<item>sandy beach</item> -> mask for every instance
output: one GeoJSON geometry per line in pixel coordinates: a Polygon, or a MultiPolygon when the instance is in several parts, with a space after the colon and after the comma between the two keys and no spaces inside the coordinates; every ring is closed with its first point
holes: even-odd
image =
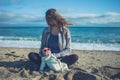
{"type": "Polygon", "coordinates": [[[120,51],[96,51],[78,50],[72,50],[72,53],[76,54],[80,57],[79,58],[78,62],[68,68],[70,68],[70,71],[68,71],[60,73],[56,73],[51,70],[47,70],[44,72],[39,72],[34,69],[36,69],[36,65],[30,61],[29,62],[28,56],[27,56],[29,52],[37,52],[40,50],[36,48],[16,48],[0,47],[0,80],[120,80],[120,51]]]}

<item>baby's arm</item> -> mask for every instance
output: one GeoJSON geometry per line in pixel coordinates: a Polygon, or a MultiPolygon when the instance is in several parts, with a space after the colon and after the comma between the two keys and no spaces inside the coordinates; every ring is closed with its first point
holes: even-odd
{"type": "Polygon", "coordinates": [[[45,61],[43,57],[42,56],[42,61],[40,65],[40,69],[38,70],[43,71],[45,67],[45,61]]]}

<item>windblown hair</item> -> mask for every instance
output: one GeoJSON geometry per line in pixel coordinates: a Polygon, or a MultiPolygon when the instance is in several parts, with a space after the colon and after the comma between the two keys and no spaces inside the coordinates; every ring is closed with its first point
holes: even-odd
{"type": "Polygon", "coordinates": [[[52,23],[59,27],[59,28],[63,28],[61,29],[65,30],[65,25],[67,28],[67,25],[72,25],[72,23],[66,19],[61,16],[56,10],[57,9],[52,8],[50,9],[46,12],[46,20],[48,25],[50,26],[51,24],[52,23]]]}

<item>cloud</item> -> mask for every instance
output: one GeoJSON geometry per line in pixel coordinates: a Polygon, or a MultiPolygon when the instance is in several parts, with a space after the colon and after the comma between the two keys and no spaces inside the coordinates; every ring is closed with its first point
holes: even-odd
{"type": "Polygon", "coordinates": [[[3,26],[16,26],[16,25],[20,26],[20,25],[24,26],[28,25],[29,26],[36,26],[45,24],[45,21],[43,17],[33,15],[29,14],[16,14],[8,12],[1,12],[0,10],[0,25],[3,26]]]}
{"type": "MultiPolygon", "coordinates": [[[[66,16],[67,19],[71,21],[77,25],[82,26],[105,26],[120,27],[120,13],[110,12],[103,14],[79,14],[68,16],[66,16]]],[[[43,16],[39,16],[38,14],[38,16],[29,14],[17,14],[5,11],[0,11],[0,26],[17,26],[15,25],[22,26],[20,25],[25,26],[36,26],[47,25],[44,17],[43,16]]]]}
{"type": "Polygon", "coordinates": [[[111,26],[115,27],[113,26],[120,27],[120,24],[119,26],[120,22],[120,13],[114,12],[109,12],[102,14],[88,13],[84,13],[76,12],[77,10],[76,11],[73,7],[73,9],[66,8],[62,9],[59,9],[58,13],[59,11],[64,16],[74,23],[74,24],[84,26],[111,26]]]}
{"type": "Polygon", "coordinates": [[[80,14],[74,15],[68,18],[74,22],[74,20],[76,24],[79,25],[102,25],[105,26],[103,25],[107,26],[105,25],[109,26],[113,26],[114,27],[115,26],[120,27],[120,25],[117,24],[120,24],[120,13],[110,12],[109,12],[105,14],[80,14]],[[112,24],[113,23],[115,24],[112,24]]]}

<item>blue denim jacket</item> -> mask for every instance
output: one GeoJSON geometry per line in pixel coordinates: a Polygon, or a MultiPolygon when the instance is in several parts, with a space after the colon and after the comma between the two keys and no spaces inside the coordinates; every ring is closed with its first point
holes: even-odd
{"type": "MultiPolygon", "coordinates": [[[[58,37],[59,44],[58,45],[60,49],[60,52],[56,54],[57,57],[66,56],[64,55],[69,55],[71,51],[71,37],[70,32],[68,28],[65,29],[67,30],[65,34],[63,33],[62,29],[59,30],[58,37]]],[[[39,52],[41,56],[41,52],[44,47],[48,47],[48,40],[50,36],[50,28],[48,27],[44,29],[42,34],[41,47],[39,51],[39,52]]],[[[54,52],[54,54],[55,54],[55,53],[54,52]]]]}

